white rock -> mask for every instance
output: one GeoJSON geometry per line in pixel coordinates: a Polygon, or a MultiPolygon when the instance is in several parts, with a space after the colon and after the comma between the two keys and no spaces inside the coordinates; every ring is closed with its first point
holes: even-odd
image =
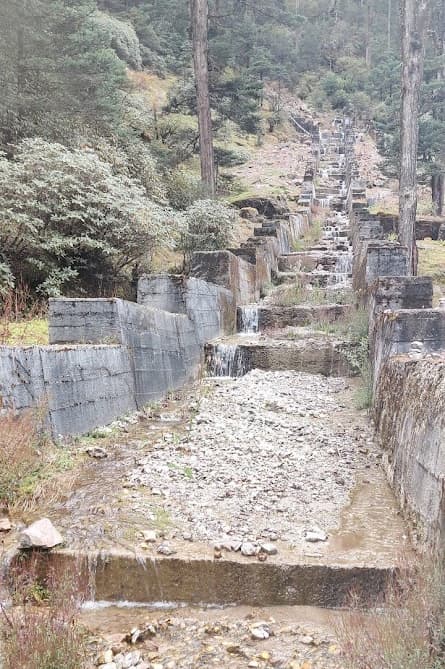
{"type": "Polygon", "coordinates": [[[170,556],[176,553],[177,552],[171,545],[167,543],[163,543],[158,547],[157,552],[162,555],[166,556],[170,556]]]}
{"type": "Polygon", "coordinates": [[[45,518],[33,523],[20,534],[20,546],[23,548],[36,548],[49,549],[63,543],[63,538],[56,528],[53,525],[49,519],[45,518]]]}
{"type": "Polygon", "coordinates": [[[113,653],[111,649],[103,651],[99,654],[96,660],[96,665],[100,666],[105,665],[106,665],[113,662],[113,653]]]}
{"type": "Polygon", "coordinates": [[[275,544],[269,543],[261,543],[260,546],[261,551],[269,555],[275,555],[278,553],[278,549],[275,544]]]}
{"type": "Polygon", "coordinates": [[[99,665],[99,669],[117,669],[117,665],[113,662],[105,664],[102,665],[99,665]]]}
{"type": "Polygon", "coordinates": [[[144,540],[148,543],[155,543],[157,539],[157,535],[156,531],[152,530],[148,530],[143,532],[143,536],[144,540]]]}
{"type": "Polygon", "coordinates": [[[259,551],[257,546],[250,542],[243,542],[241,546],[241,551],[242,555],[247,556],[255,556],[259,551]]]}
{"type": "Polygon", "coordinates": [[[5,517],[4,518],[0,518],[0,532],[6,532],[11,530],[13,526],[9,518],[5,517]]]}
{"type": "Polygon", "coordinates": [[[312,528],[306,531],[304,537],[307,542],[315,543],[320,542],[324,542],[328,540],[328,535],[322,530],[318,528],[312,528]]]}
{"type": "Polygon", "coordinates": [[[257,640],[265,640],[269,638],[270,636],[270,632],[267,626],[259,625],[254,627],[250,630],[252,639],[257,640]]]}

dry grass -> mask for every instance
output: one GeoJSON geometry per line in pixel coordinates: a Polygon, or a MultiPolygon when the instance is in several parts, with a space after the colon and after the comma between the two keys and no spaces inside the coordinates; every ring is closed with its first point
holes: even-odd
{"type": "Polygon", "coordinates": [[[88,592],[80,563],[69,570],[50,567],[42,578],[38,555],[30,558],[25,557],[15,565],[9,575],[9,583],[13,598],[14,607],[7,610],[2,607],[2,669],[79,669],[84,666],[87,658],[87,640],[85,632],[78,622],[78,618],[82,602],[88,592]]]}
{"type": "Polygon", "coordinates": [[[47,503],[52,499],[57,499],[62,488],[54,483],[54,477],[63,472],[65,489],[74,483],[67,480],[75,475],[66,473],[74,467],[71,452],[52,443],[44,428],[44,410],[40,408],[19,413],[12,410],[5,410],[0,415],[0,505],[11,511],[29,511],[43,502],[47,503]]]}
{"type": "Polygon", "coordinates": [[[16,346],[17,345],[47,345],[49,340],[48,325],[44,311],[44,306],[40,303],[32,300],[29,290],[23,286],[19,287],[6,293],[1,295],[0,302],[0,344],[16,346]]]}
{"type": "Polygon", "coordinates": [[[405,567],[401,568],[388,586],[381,604],[371,610],[365,611],[353,606],[353,613],[344,615],[340,624],[337,623],[337,631],[344,654],[345,664],[348,669],[439,669],[445,667],[445,577],[443,565],[429,564],[426,559],[419,569],[405,567]]]}

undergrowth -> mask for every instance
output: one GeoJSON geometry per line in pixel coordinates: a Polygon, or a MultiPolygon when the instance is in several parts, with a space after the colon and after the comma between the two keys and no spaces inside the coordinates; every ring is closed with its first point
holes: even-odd
{"type": "Polygon", "coordinates": [[[352,613],[345,613],[337,627],[337,632],[342,648],[347,669],[442,669],[445,665],[445,576],[443,564],[430,564],[424,559],[420,568],[415,569],[410,565],[397,570],[386,589],[384,596],[379,604],[368,610],[362,610],[352,598],[352,613]]]}
{"type": "Polygon", "coordinates": [[[10,590],[12,594],[13,606],[7,609],[1,604],[2,617],[1,632],[2,639],[1,656],[3,669],[72,669],[78,669],[85,665],[87,657],[87,636],[78,619],[81,605],[86,596],[87,588],[80,563],[68,568],[52,566],[48,567],[45,575],[41,575],[41,567],[38,556],[24,556],[12,567],[8,577],[10,590]]]}
{"type": "Polygon", "coordinates": [[[15,289],[9,290],[0,294],[0,344],[11,345],[48,344],[49,339],[48,330],[48,325],[43,304],[31,298],[31,294],[28,288],[24,286],[19,286],[15,289]]]}
{"type": "Polygon", "coordinates": [[[57,487],[51,486],[50,481],[55,474],[69,470],[73,466],[69,451],[55,445],[46,433],[44,425],[44,412],[42,408],[18,413],[12,410],[6,410],[0,414],[0,503],[7,511],[15,508],[28,509],[32,508],[42,499],[47,500],[57,494],[57,487]]]}

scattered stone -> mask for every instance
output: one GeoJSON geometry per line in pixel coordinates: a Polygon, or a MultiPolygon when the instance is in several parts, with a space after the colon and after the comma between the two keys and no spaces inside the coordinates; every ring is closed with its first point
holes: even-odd
{"type": "Polygon", "coordinates": [[[261,543],[260,546],[260,550],[268,555],[275,555],[278,553],[278,549],[275,544],[269,543],[261,543]]]}
{"type": "Polygon", "coordinates": [[[251,632],[251,638],[255,640],[265,640],[269,638],[270,636],[270,632],[269,627],[263,624],[259,624],[252,627],[251,632]]]}
{"type": "Polygon", "coordinates": [[[162,555],[166,556],[170,556],[176,554],[177,551],[169,544],[168,543],[164,543],[158,546],[157,552],[162,555]]]}
{"type": "Polygon", "coordinates": [[[13,526],[9,518],[5,517],[4,518],[0,518],[0,532],[7,532],[11,530],[13,526]]]}
{"type": "Polygon", "coordinates": [[[304,535],[305,540],[310,543],[325,542],[328,540],[328,535],[322,530],[318,528],[313,528],[306,531],[304,535]]]}
{"type": "Polygon", "coordinates": [[[56,528],[53,525],[49,519],[43,517],[43,519],[36,521],[23,531],[20,536],[20,547],[26,549],[33,548],[50,549],[63,543],[63,538],[56,528]]]}
{"type": "Polygon", "coordinates": [[[304,644],[305,645],[310,645],[314,643],[314,639],[312,636],[308,635],[305,635],[299,638],[300,643],[304,644]]]}
{"type": "Polygon", "coordinates": [[[157,540],[157,535],[156,531],[152,530],[147,530],[143,532],[143,538],[145,542],[150,543],[155,543],[157,540]]]}
{"type": "Polygon", "coordinates": [[[112,650],[106,650],[102,652],[101,652],[96,659],[96,665],[100,666],[102,665],[106,665],[112,662],[113,662],[113,654],[112,650]]]}
{"type": "Polygon", "coordinates": [[[247,556],[256,556],[259,551],[259,547],[250,542],[243,542],[241,546],[241,551],[242,555],[247,556]]]}
{"type": "Polygon", "coordinates": [[[108,454],[106,450],[100,447],[95,446],[97,447],[91,447],[87,448],[85,452],[91,457],[97,459],[103,459],[108,457],[108,454]]]}

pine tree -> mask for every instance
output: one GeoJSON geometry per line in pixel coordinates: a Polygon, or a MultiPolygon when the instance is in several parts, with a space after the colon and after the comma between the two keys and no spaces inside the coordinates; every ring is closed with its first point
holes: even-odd
{"type": "Polygon", "coordinates": [[[0,85],[2,92],[0,100],[0,140],[3,144],[16,141],[24,136],[40,135],[64,140],[73,133],[75,128],[87,126],[99,127],[112,124],[119,114],[119,87],[123,85],[125,74],[124,67],[112,50],[107,47],[107,39],[95,21],[95,0],[6,0],[0,7],[0,85]]]}

